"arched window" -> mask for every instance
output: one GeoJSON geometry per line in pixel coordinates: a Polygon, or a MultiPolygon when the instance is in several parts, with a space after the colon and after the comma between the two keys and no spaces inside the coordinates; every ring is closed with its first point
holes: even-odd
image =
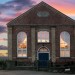
{"type": "Polygon", "coordinates": [[[68,32],[64,31],[62,33],[61,31],[60,38],[60,57],[70,57],[70,34],[68,32]]]}
{"type": "Polygon", "coordinates": [[[17,36],[17,57],[27,57],[27,34],[24,32],[19,32],[17,36]]]}
{"type": "Polygon", "coordinates": [[[38,42],[41,43],[45,43],[49,42],[49,32],[47,31],[39,31],[37,37],[38,35],[38,42]]]}

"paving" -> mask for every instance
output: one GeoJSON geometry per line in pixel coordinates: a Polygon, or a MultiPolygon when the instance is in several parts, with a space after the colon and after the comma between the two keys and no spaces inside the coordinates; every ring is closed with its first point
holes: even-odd
{"type": "Polygon", "coordinates": [[[38,71],[34,71],[22,70],[0,70],[0,75],[75,75],[75,74],[71,74],[63,73],[56,73],[48,72],[38,71]]]}

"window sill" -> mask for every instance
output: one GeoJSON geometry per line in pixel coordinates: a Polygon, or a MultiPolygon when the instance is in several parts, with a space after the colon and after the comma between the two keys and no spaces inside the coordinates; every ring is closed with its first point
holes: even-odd
{"type": "Polygon", "coordinates": [[[59,59],[71,59],[71,57],[59,57],[59,59]]]}
{"type": "Polygon", "coordinates": [[[47,42],[36,42],[39,44],[50,44],[50,42],[45,43],[47,42]]]}

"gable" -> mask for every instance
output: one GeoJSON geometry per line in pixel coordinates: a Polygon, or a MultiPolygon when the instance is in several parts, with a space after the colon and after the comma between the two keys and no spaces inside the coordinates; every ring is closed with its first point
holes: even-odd
{"type": "Polygon", "coordinates": [[[13,25],[75,25],[75,20],[72,19],[64,14],[60,12],[54,8],[43,2],[40,3],[36,5],[32,8],[26,12],[14,19],[7,24],[8,26],[13,25]]]}

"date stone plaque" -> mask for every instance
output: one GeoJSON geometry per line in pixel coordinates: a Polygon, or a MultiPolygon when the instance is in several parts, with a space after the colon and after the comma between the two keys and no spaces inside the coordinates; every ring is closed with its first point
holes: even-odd
{"type": "Polygon", "coordinates": [[[48,17],[49,16],[49,12],[45,11],[41,11],[37,13],[37,16],[40,17],[48,17]]]}

